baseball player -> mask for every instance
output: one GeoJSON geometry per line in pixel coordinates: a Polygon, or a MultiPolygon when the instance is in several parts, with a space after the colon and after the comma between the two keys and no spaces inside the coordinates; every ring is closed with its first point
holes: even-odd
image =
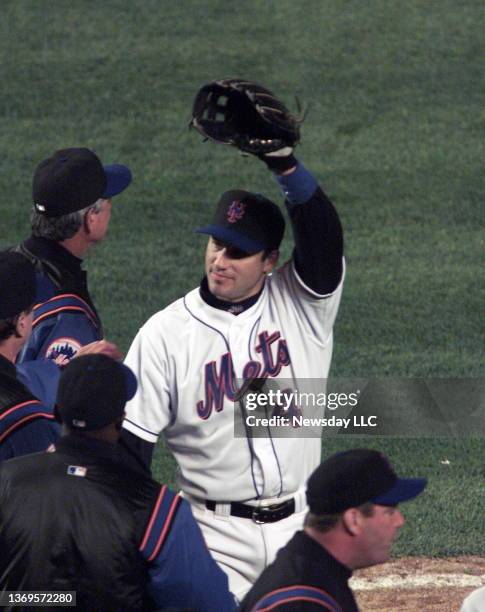
{"type": "MultiPolygon", "coordinates": [[[[330,367],[333,340],[332,331],[340,300],[344,273],[342,227],[334,207],[310,172],[294,156],[287,141],[274,155],[260,155],[283,190],[296,244],[291,260],[276,269],[285,222],[279,207],[262,195],[239,189],[222,194],[212,222],[196,231],[209,236],[205,256],[205,276],[200,286],[149,319],[136,336],[125,360],[139,379],[139,391],[127,405],[124,438],[148,459],[161,431],[178,464],[178,481],[184,496],[188,499],[213,556],[228,575],[231,589],[240,599],[281,547],[302,525],[306,506],[304,484],[320,460],[321,439],[234,437],[234,412],[237,408],[238,379],[271,379],[326,378],[330,367]]],[[[281,103],[267,94],[264,104],[282,107],[281,103]]],[[[243,82],[247,93],[254,84],[243,82]]]]}
{"type": "MultiPolygon", "coordinates": [[[[67,360],[72,358],[80,348],[103,338],[101,322],[88,291],[86,273],[81,266],[83,258],[94,245],[104,239],[109,225],[113,197],[126,189],[131,181],[131,173],[128,167],[118,164],[103,166],[94,152],[84,148],[70,148],[57,151],[38,165],[33,178],[33,196],[34,208],[31,219],[32,236],[14,249],[34,264],[37,271],[37,286],[33,319],[33,331],[19,358],[19,364],[36,360],[67,360]]],[[[121,357],[114,344],[105,342],[97,350],[114,357],[121,357]]]]}
{"type": "MultiPolygon", "coordinates": [[[[60,431],[59,425],[55,422],[52,404],[48,405],[26,385],[15,366],[15,359],[30,335],[32,323],[32,312],[35,295],[35,270],[31,263],[19,254],[10,252],[1,252],[0,257],[0,461],[21,455],[45,450],[58,439],[60,431]]],[[[49,363],[55,374],[50,376],[50,380],[55,380],[57,387],[58,369],[54,364],[49,363]]]]}

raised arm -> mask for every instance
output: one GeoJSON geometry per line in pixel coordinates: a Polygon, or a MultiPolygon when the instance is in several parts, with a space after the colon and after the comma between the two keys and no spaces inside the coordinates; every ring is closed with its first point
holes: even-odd
{"type": "Polygon", "coordinates": [[[342,277],[343,269],[343,232],[339,217],[332,203],[309,171],[290,154],[287,158],[279,158],[276,165],[271,157],[267,156],[263,158],[270,169],[277,172],[276,179],[285,196],[285,201],[291,223],[295,243],[294,256],[296,270],[302,280],[311,290],[320,295],[330,294],[336,289],[342,277]],[[281,171],[285,162],[289,169],[281,171]]]}

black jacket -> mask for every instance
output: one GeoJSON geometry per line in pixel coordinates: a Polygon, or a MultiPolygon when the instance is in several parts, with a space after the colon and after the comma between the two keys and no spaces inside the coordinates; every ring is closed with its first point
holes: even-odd
{"type": "Polygon", "coordinates": [[[149,604],[143,599],[148,578],[146,561],[138,549],[160,489],[158,483],[120,465],[117,447],[80,436],[65,436],[56,443],[56,452],[35,454],[5,462],[0,465],[0,591],[56,590],[77,592],[77,610],[112,611],[149,609],[149,604]]]}
{"type": "Polygon", "coordinates": [[[55,422],[53,411],[41,403],[17,378],[16,369],[12,363],[0,354],[0,461],[12,458],[21,455],[43,451],[58,439],[60,431],[59,425],[55,422]]]}
{"type": "Polygon", "coordinates": [[[243,601],[240,608],[241,612],[246,612],[267,609],[278,611],[305,612],[328,610],[332,612],[358,612],[358,608],[348,583],[352,572],[339,562],[320,545],[303,531],[299,531],[293,537],[278,553],[275,562],[265,569],[243,601]]]}
{"type": "MultiPolygon", "coordinates": [[[[35,267],[44,282],[37,280],[37,293],[36,298],[37,302],[43,302],[57,292],[62,293],[74,293],[87,302],[93,312],[97,315],[95,307],[88,290],[87,279],[87,273],[81,268],[82,260],[76,257],[56,241],[32,236],[13,249],[28,259],[35,267]]],[[[96,323],[100,324],[99,316],[96,323]]]]}

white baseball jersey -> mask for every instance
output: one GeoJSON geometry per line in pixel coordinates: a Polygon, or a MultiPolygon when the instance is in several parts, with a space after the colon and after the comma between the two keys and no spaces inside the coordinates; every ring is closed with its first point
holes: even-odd
{"type": "Polygon", "coordinates": [[[124,427],[142,439],[155,444],[161,431],[179,466],[178,483],[182,490],[195,498],[219,501],[242,501],[286,496],[301,488],[320,461],[322,441],[318,438],[252,438],[253,448],[251,452],[247,438],[234,438],[234,411],[233,378],[325,379],[331,364],[333,337],[332,330],[339,306],[344,273],[337,290],[321,297],[304,285],[291,260],[267,278],[261,295],[255,304],[237,316],[206,304],[197,288],[150,318],[137,334],[126,357],[126,363],[137,376],[139,387],[135,396],[127,405],[124,427]]]}
{"type": "Polygon", "coordinates": [[[485,586],[483,586],[478,588],[468,595],[463,602],[460,612],[483,612],[485,609],[485,586]]]}

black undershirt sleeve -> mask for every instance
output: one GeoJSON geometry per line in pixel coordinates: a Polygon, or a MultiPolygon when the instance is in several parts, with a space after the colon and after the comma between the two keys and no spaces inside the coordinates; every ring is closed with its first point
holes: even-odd
{"type": "Polygon", "coordinates": [[[294,251],[294,259],[297,272],[305,284],[311,289],[320,295],[325,295],[333,292],[337,287],[341,279],[343,271],[343,231],[337,211],[322,189],[318,187],[311,198],[304,204],[290,205],[289,214],[292,226],[295,244],[294,251]]]}

